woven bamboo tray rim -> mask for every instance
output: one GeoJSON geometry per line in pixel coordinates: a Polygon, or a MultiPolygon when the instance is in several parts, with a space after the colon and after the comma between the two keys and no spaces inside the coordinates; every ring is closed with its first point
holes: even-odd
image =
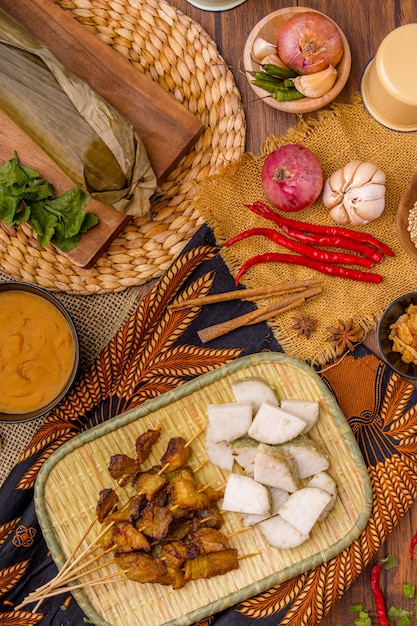
{"type": "Polygon", "coordinates": [[[193,203],[194,193],[199,182],[239,158],[244,151],[246,134],[246,125],[240,94],[236,86],[233,75],[220,55],[216,45],[199,24],[162,0],[125,0],[118,2],[103,0],[52,0],[133,64],[139,71],[148,75],[200,119],[204,127],[202,135],[161,186],[164,197],[154,208],[151,218],[137,218],[119,235],[91,269],[78,268],[51,246],[40,248],[31,228],[25,223],[16,230],[0,223],[0,267],[12,278],[36,284],[46,289],[83,295],[118,292],[160,277],[168,268],[203,222],[193,203]]]}
{"type": "MultiPolygon", "coordinates": [[[[279,397],[318,399],[320,403],[319,421],[310,434],[313,439],[329,453],[330,471],[338,485],[338,501],[324,524],[316,525],[309,540],[297,549],[284,551],[271,548],[263,539],[258,529],[254,528],[231,539],[231,545],[237,548],[240,555],[256,553],[254,557],[241,560],[238,569],[226,575],[187,583],[184,588],[176,591],[157,585],[141,585],[132,581],[97,586],[73,593],[78,603],[97,626],[129,626],[136,620],[151,626],[185,626],[250,597],[334,557],[353,542],[363,530],[371,513],[372,491],[367,468],[350,428],[335,399],[313,369],[303,362],[280,353],[264,353],[237,359],[90,430],[77,436],[55,452],[42,467],[35,488],[35,507],[42,530],[54,560],[60,568],[92,520],[100,488],[112,486],[107,470],[110,455],[120,452],[133,455],[134,441],[139,434],[161,422],[162,434],[149,460],[149,465],[159,462],[170,436],[180,436],[189,439],[201,431],[206,423],[206,408],[208,403],[233,401],[230,382],[249,377],[261,377],[273,384],[279,397]]],[[[198,472],[198,478],[203,484],[215,480],[217,485],[224,484],[227,473],[207,462],[198,472]]],[[[191,467],[198,467],[206,458],[203,432],[192,443],[191,467]]],[[[243,528],[238,514],[228,513],[225,517],[224,531],[228,533],[243,528]]],[[[86,545],[98,534],[96,526],[90,532],[86,545]]],[[[102,570],[103,574],[114,571],[111,565],[102,570]]]]}

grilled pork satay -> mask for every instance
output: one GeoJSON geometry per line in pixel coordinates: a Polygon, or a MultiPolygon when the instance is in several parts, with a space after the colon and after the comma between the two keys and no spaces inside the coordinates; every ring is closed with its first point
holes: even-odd
{"type": "Polygon", "coordinates": [[[160,472],[161,467],[154,467],[149,470],[144,472],[140,472],[135,478],[132,484],[133,488],[137,490],[137,492],[145,494],[148,500],[152,500],[158,492],[166,486],[168,482],[167,478],[162,474],[160,472]]]}
{"type": "Polygon", "coordinates": [[[170,577],[171,581],[170,583],[173,589],[176,590],[182,588],[186,583],[183,569],[180,567],[176,568],[172,568],[167,565],[167,572],[170,577]]]}
{"type": "Polygon", "coordinates": [[[112,536],[114,544],[114,549],[119,553],[123,553],[135,551],[151,552],[151,546],[148,540],[143,533],[136,529],[131,522],[118,522],[112,528],[112,536]]]}
{"type": "Polygon", "coordinates": [[[170,491],[171,501],[173,505],[184,509],[193,510],[191,511],[206,509],[210,507],[210,497],[198,488],[202,487],[197,483],[195,479],[191,480],[187,478],[180,478],[172,483],[170,487],[170,491]]]}
{"type": "Polygon", "coordinates": [[[132,458],[125,454],[118,454],[111,456],[108,468],[109,473],[112,478],[119,481],[122,486],[126,484],[131,479],[140,471],[140,464],[136,459],[132,458]]]}
{"type": "Polygon", "coordinates": [[[160,436],[161,432],[160,430],[154,430],[150,429],[137,437],[135,444],[136,454],[136,458],[139,464],[143,464],[148,458],[151,452],[153,446],[158,440],[160,436]]]}
{"type": "Polygon", "coordinates": [[[137,551],[126,553],[115,553],[115,562],[121,569],[127,571],[125,575],[130,579],[142,583],[158,583],[164,585],[168,585],[172,583],[172,576],[168,571],[165,563],[156,557],[144,552],[137,551]]]}
{"type": "Polygon", "coordinates": [[[164,560],[167,567],[175,569],[182,566],[187,559],[194,558],[198,555],[199,551],[196,545],[178,540],[165,541],[161,548],[159,557],[164,560]]]}
{"type": "Polygon", "coordinates": [[[142,512],[141,518],[137,520],[136,527],[147,536],[158,540],[163,539],[168,534],[169,528],[173,518],[170,509],[164,506],[160,506],[154,501],[148,503],[142,512]]]}
{"type": "Polygon", "coordinates": [[[229,538],[217,529],[206,527],[195,528],[190,537],[190,541],[196,546],[199,554],[206,554],[225,550],[228,546],[229,542],[229,538]]]}
{"type": "Polygon", "coordinates": [[[147,504],[147,499],[145,494],[134,494],[123,507],[119,509],[107,516],[105,520],[107,522],[112,522],[127,521],[134,522],[140,517],[143,510],[147,504]]]}
{"type": "Polygon", "coordinates": [[[223,526],[224,522],[223,516],[217,506],[214,506],[200,511],[196,511],[194,518],[198,521],[201,526],[219,529],[223,526]]]}
{"type": "Polygon", "coordinates": [[[166,470],[171,472],[176,470],[185,465],[191,456],[191,451],[183,437],[176,437],[169,440],[166,451],[160,460],[162,465],[166,470]]]}
{"type": "Polygon", "coordinates": [[[185,561],[184,568],[184,577],[186,581],[193,580],[200,578],[210,578],[214,576],[221,575],[238,568],[237,549],[228,548],[224,550],[196,556],[196,558],[185,561]]]}
{"type": "Polygon", "coordinates": [[[96,506],[96,514],[98,522],[102,523],[107,516],[115,509],[119,501],[119,497],[114,490],[109,488],[105,488],[100,491],[99,495],[99,499],[96,506]]]}

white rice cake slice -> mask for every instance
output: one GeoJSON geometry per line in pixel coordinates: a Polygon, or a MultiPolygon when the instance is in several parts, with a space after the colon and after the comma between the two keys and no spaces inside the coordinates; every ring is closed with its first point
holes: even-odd
{"type": "Polygon", "coordinates": [[[210,424],[207,424],[205,440],[205,447],[207,456],[210,462],[216,466],[227,471],[232,471],[234,463],[234,457],[232,448],[230,443],[224,441],[216,442],[213,440],[212,431],[210,424]]]}
{"type": "Polygon", "coordinates": [[[280,508],[278,514],[303,534],[308,535],[332,499],[331,495],[322,489],[315,487],[308,486],[302,488],[291,494],[280,508]]]}
{"type": "Polygon", "coordinates": [[[278,398],[272,386],[262,379],[256,378],[247,378],[230,384],[236,401],[243,402],[249,401],[253,403],[254,410],[255,414],[259,409],[261,404],[265,401],[267,401],[277,405],[279,404],[278,398]]]}
{"type": "Polygon", "coordinates": [[[238,464],[248,475],[253,477],[255,457],[257,447],[260,445],[259,442],[247,436],[244,436],[231,442],[232,454],[235,460],[238,464]]]}
{"type": "Polygon", "coordinates": [[[323,520],[335,505],[337,497],[337,486],[335,481],[328,472],[322,471],[313,476],[308,482],[307,486],[313,487],[317,487],[324,490],[331,495],[331,499],[329,503],[320,516],[319,521],[323,520]]]}
{"type": "Polygon", "coordinates": [[[256,450],[254,466],[254,478],[257,482],[284,490],[290,493],[294,492],[299,486],[299,478],[296,464],[293,458],[283,450],[278,447],[260,443],[256,450]]]}
{"type": "Polygon", "coordinates": [[[273,547],[285,550],[295,548],[299,546],[309,539],[309,535],[303,533],[279,515],[277,515],[261,522],[260,521],[259,527],[268,544],[273,547]]]}
{"type": "Polygon", "coordinates": [[[319,415],[319,401],[314,401],[294,399],[282,399],[280,404],[281,408],[294,414],[303,419],[306,423],[306,427],[304,433],[308,432],[314,426],[318,419],[319,415]]]}
{"type": "Polygon", "coordinates": [[[298,436],[306,428],[306,422],[301,418],[267,401],[262,403],[251,424],[248,430],[248,435],[253,438],[263,443],[274,445],[284,443],[298,436]]]}
{"type": "Polygon", "coordinates": [[[289,453],[295,461],[297,466],[299,478],[303,479],[314,475],[329,468],[329,458],[326,452],[319,447],[310,437],[301,436],[293,440],[280,446],[285,451],[289,453]]]}
{"type": "Polygon", "coordinates": [[[242,516],[242,522],[245,527],[252,526],[272,516],[276,515],[280,507],[285,502],[289,495],[287,491],[277,488],[270,487],[269,489],[271,497],[271,516],[264,516],[251,514],[242,516]]]}
{"type": "Polygon", "coordinates": [[[239,513],[251,513],[259,515],[270,515],[271,511],[271,496],[268,488],[246,475],[231,473],[228,477],[226,484],[222,506],[222,509],[239,513]]]}
{"type": "Polygon", "coordinates": [[[252,422],[253,410],[253,406],[251,402],[233,402],[229,403],[208,404],[207,409],[208,419],[211,429],[214,442],[227,441],[229,442],[239,438],[246,434],[252,422]]]}

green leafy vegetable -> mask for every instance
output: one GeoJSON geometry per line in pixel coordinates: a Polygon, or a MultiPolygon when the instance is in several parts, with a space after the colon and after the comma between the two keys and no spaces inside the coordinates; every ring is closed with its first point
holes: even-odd
{"type": "Polygon", "coordinates": [[[408,583],[404,583],[403,586],[403,594],[406,599],[410,599],[414,598],[416,591],[416,587],[414,584],[408,583]]]}
{"type": "Polygon", "coordinates": [[[24,222],[28,222],[36,233],[39,244],[42,248],[51,242],[62,251],[67,252],[76,246],[79,242],[83,233],[98,223],[98,217],[94,214],[83,211],[90,198],[81,188],[75,187],[54,198],[53,186],[41,177],[39,173],[21,164],[16,154],[0,168],[0,219],[10,226],[15,227],[24,222]]]}
{"type": "Polygon", "coordinates": [[[355,626],[372,626],[371,617],[370,619],[369,613],[363,606],[361,603],[356,603],[349,606],[349,611],[352,612],[358,613],[358,615],[354,621],[355,626]]]}
{"type": "Polygon", "coordinates": [[[400,607],[391,607],[388,611],[388,615],[391,619],[391,617],[399,617],[399,619],[396,623],[396,626],[409,626],[412,622],[412,612],[404,609],[400,607]]]}

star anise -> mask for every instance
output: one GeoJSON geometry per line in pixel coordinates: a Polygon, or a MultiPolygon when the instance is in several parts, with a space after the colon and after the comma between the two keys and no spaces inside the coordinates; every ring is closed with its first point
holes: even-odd
{"type": "Polygon", "coordinates": [[[292,318],[294,322],[293,327],[297,332],[297,336],[304,336],[309,338],[311,334],[315,329],[316,323],[311,317],[309,317],[303,313],[299,313],[294,317],[292,318]]]}
{"type": "Polygon", "coordinates": [[[346,349],[353,350],[354,348],[354,344],[360,342],[363,337],[363,332],[359,327],[355,327],[352,318],[346,324],[339,320],[337,327],[328,327],[327,329],[331,334],[326,340],[333,343],[336,348],[339,355],[343,354],[346,349]]]}

